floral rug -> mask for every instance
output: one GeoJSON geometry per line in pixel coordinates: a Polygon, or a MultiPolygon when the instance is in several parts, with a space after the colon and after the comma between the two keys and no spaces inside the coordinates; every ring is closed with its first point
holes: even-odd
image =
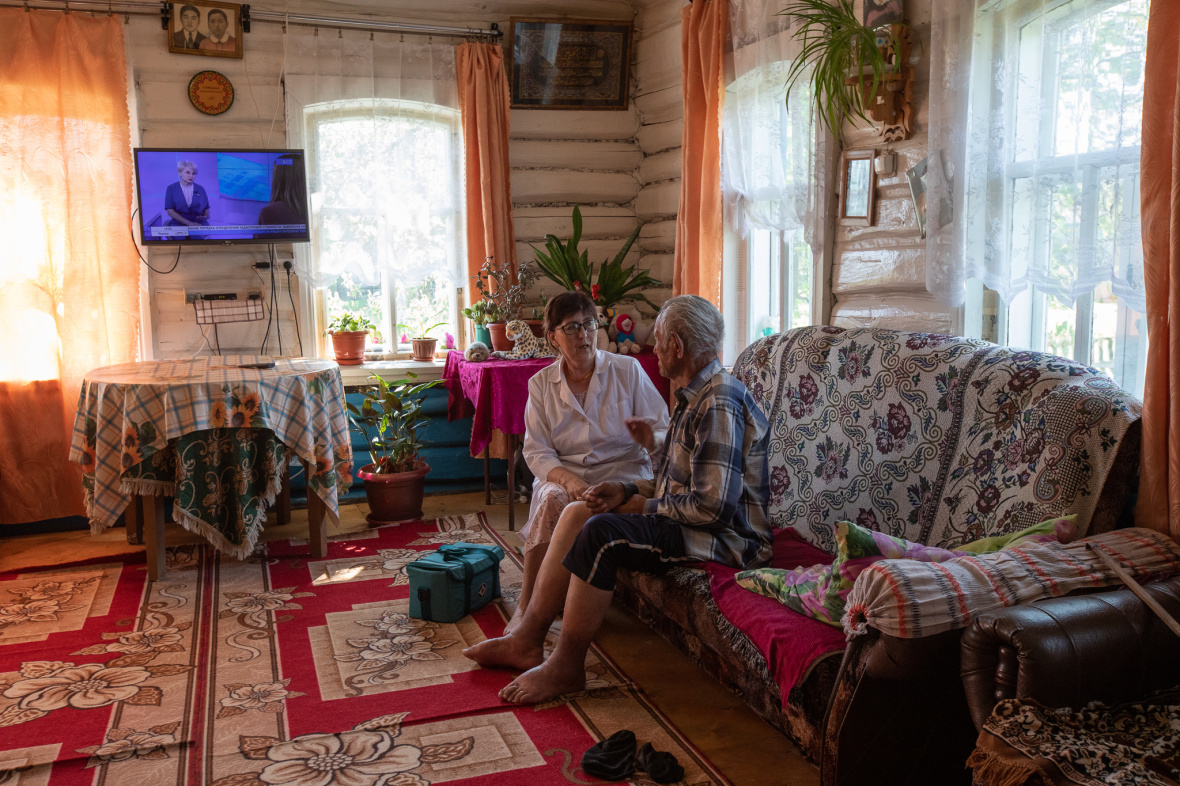
{"type": "Polygon", "coordinates": [[[306,540],[267,543],[265,553],[243,562],[221,557],[207,545],[169,548],[166,580],[148,583],[142,555],[0,575],[0,784],[26,786],[69,784],[212,784],[216,786],[422,786],[426,784],[577,784],[598,782],[578,769],[582,752],[623,727],[677,757],[691,786],[729,783],[596,646],[587,657],[588,690],[532,708],[504,704],[496,694],[514,675],[480,668],[460,655],[463,647],[500,633],[521,585],[520,561],[478,514],[354,533],[331,541],[326,559],[308,560],[306,540]],[[410,619],[406,564],[438,545],[457,541],[499,542],[510,556],[501,565],[504,598],[451,625],[410,619]]]}

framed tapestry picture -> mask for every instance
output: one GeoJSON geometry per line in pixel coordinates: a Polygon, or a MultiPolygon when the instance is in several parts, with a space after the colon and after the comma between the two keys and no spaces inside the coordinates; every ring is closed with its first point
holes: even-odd
{"type": "Polygon", "coordinates": [[[628,105],[629,79],[633,28],[629,21],[583,20],[557,20],[511,18],[511,107],[516,108],[555,109],[626,109],[628,105]]]}
{"type": "Polygon", "coordinates": [[[211,0],[202,0],[201,2],[183,3],[168,3],[171,13],[167,32],[168,50],[173,53],[242,59],[243,55],[242,5],[211,0]]]}

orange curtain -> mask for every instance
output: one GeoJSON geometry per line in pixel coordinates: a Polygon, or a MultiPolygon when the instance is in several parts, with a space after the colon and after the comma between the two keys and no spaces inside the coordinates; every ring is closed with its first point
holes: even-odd
{"type": "Polygon", "coordinates": [[[92,368],[136,359],[139,263],[130,237],[131,163],[122,19],[115,17],[0,8],[0,320],[0,524],[21,523],[84,513],[80,466],[67,461],[81,377],[92,368]]]}
{"type": "MultiPolygon", "coordinates": [[[[467,268],[469,276],[476,276],[486,257],[493,256],[498,264],[507,264],[514,282],[517,271],[510,182],[509,147],[509,88],[501,47],[492,44],[466,43],[457,47],[456,67],[465,150],[467,268]]],[[[470,284],[467,288],[469,303],[477,299],[470,284]]]]}
{"type": "Polygon", "coordinates": [[[1143,109],[1141,161],[1141,220],[1149,345],[1146,366],[1140,489],[1135,522],[1180,539],[1180,88],[1180,4],[1173,0],[1153,0],[1150,7],[1143,109]]]}
{"type": "Polygon", "coordinates": [[[682,10],[683,117],[682,176],[675,245],[673,294],[697,294],[721,307],[723,233],[723,213],[721,191],[721,150],[720,129],[724,91],[723,55],[727,36],[728,0],[697,0],[682,10]]]}

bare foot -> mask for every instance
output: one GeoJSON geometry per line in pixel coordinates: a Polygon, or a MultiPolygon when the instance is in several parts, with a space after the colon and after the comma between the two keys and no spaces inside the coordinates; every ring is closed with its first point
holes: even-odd
{"type": "Polygon", "coordinates": [[[509,635],[484,641],[462,651],[463,655],[484,667],[498,667],[524,671],[538,666],[543,660],[543,642],[530,642],[517,635],[509,635]]]}
{"type": "Polygon", "coordinates": [[[505,626],[503,635],[506,636],[512,633],[519,625],[525,616],[525,607],[519,603],[512,616],[505,626]]]}
{"type": "Polygon", "coordinates": [[[508,702],[518,704],[536,704],[566,694],[584,690],[586,685],[585,667],[565,668],[551,659],[543,664],[527,671],[499,692],[500,698],[508,702]]]}

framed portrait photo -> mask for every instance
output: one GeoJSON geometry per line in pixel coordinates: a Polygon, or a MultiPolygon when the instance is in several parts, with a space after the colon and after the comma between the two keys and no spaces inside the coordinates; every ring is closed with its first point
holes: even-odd
{"type": "Polygon", "coordinates": [[[632,26],[630,21],[511,18],[511,107],[516,108],[551,109],[600,109],[623,110],[627,108],[632,40],[632,26]]]}
{"type": "Polygon", "coordinates": [[[168,50],[172,53],[242,59],[243,55],[243,35],[241,5],[210,0],[202,2],[182,3],[168,3],[171,11],[167,33],[168,50]]]}
{"type": "Polygon", "coordinates": [[[876,184],[876,176],[874,168],[875,150],[871,149],[845,150],[842,155],[841,175],[839,195],[838,224],[848,226],[873,226],[876,184]]]}

